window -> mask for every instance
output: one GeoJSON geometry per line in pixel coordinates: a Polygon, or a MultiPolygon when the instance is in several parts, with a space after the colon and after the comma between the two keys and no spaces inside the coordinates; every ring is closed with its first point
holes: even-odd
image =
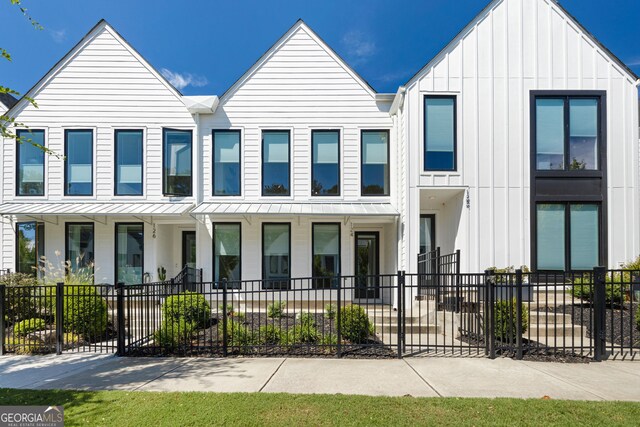
{"type": "Polygon", "coordinates": [[[34,143],[44,148],[45,144],[44,138],[45,134],[43,130],[17,130],[17,138],[23,142],[17,142],[17,155],[18,175],[17,196],[44,196],[44,151],[40,148],[34,146],[34,143]]]}
{"type": "Polygon", "coordinates": [[[212,134],[213,146],[213,196],[241,196],[241,177],[240,154],[240,138],[241,134],[239,130],[214,130],[212,134]]]}
{"type": "Polygon", "coordinates": [[[535,118],[536,170],[599,170],[600,97],[562,96],[554,97],[538,97],[535,101],[535,118]]]}
{"type": "Polygon", "coordinates": [[[141,223],[116,223],[115,227],[116,233],[116,283],[122,282],[126,284],[139,284],[143,282],[144,254],[144,225],[141,223]]]}
{"type": "Polygon", "coordinates": [[[192,131],[188,130],[181,130],[163,129],[164,149],[163,191],[164,195],[175,196],[192,196],[192,131]]]}
{"type": "Polygon", "coordinates": [[[93,263],[95,259],[94,252],[94,223],[66,223],[65,260],[70,262],[71,269],[76,272],[84,268],[91,267],[91,272],[93,272],[93,263]]]}
{"type": "Polygon", "coordinates": [[[65,130],[65,195],[90,196],[93,194],[93,130],[65,130]]]}
{"type": "Polygon", "coordinates": [[[286,223],[263,223],[262,254],[264,288],[277,289],[289,289],[290,267],[290,224],[286,223]]]}
{"type": "Polygon", "coordinates": [[[362,195],[373,196],[389,196],[389,132],[385,130],[368,130],[362,131],[361,138],[362,150],[361,163],[361,191],[362,195]]]}
{"type": "Polygon", "coordinates": [[[425,96],[424,101],[424,136],[425,140],[424,153],[424,167],[425,171],[456,171],[456,96],[425,96]]]}
{"type": "Polygon", "coordinates": [[[41,257],[44,257],[44,224],[35,222],[26,222],[22,223],[17,223],[16,234],[16,272],[26,274],[37,275],[41,257]]]}
{"type": "Polygon", "coordinates": [[[542,270],[588,270],[600,264],[600,208],[598,204],[563,203],[539,203],[537,207],[537,269],[542,270]]]}
{"type": "Polygon", "coordinates": [[[314,278],[313,286],[317,289],[328,289],[333,287],[334,278],[340,275],[340,224],[312,224],[313,268],[312,275],[314,278]]]}
{"type": "Polygon", "coordinates": [[[239,282],[241,279],[241,223],[213,223],[214,265],[213,269],[214,277],[214,281],[217,282],[226,279],[230,282],[239,282]]]}
{"type": "Polygon", "coordinates": [[[115,180],[115,195],[143,195],[143,130],[115,130],[115,157],[116,161],[115,180]]]}
{"type": "Polygon", "coordinates": [[[340,196],[340,173],[339,148],[340,132],[336,130],[313,130],[312,135],[312,196],[340,196]]]}
{"type": "Polygon", "coordinates": [[[262,136],[262,196],[290,196],[290,131],[263,131],[262,136]]]}

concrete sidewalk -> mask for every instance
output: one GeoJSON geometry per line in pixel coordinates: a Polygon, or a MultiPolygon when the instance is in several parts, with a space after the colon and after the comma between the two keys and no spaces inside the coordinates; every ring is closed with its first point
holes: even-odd
{"type": "Polygon", "coordinates": [[[249,392],[327,393],[399,396],[409,395],[419,397],[501,397],[569,399],[590,400],[619,400],[640,401],[640,363],[616,361],[585,364],[570,364],[518,361],[509,359],[459,358],[408,358],[401,360],[266,358],[228,358],[224,359],[196,358],[119,358],[109,355],[68,355],[58,356],[7,356],[0,358],[0,387],[38,389],[121,390],[168,391],[249,392]]]}

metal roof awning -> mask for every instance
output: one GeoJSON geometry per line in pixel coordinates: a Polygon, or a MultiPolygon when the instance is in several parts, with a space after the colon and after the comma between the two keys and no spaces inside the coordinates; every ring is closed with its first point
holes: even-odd
{"type": "Polygon", "coordinates": [[[400,216],[398,212],[391,204],[385,203],[245,203],[218,203],[206,202],[198,205],[190,214],[195,215],[278,215],[282,216],[293,215],[326,216],[374,216],[393,217],[400,216]]]}

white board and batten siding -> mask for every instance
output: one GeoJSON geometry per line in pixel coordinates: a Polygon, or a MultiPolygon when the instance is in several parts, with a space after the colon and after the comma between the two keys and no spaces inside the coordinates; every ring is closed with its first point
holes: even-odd
{"type": "Polygon", "coordinates": [[[611,268],[639,254],[638,193],[638,93],[635,80],[623,67],[552,0],[496,0],[435,58],[408,83],[402,115],[409,146],[403,158],[409,169],[408,198],[409,223],[404,236],[409,246],[408,270],[413,268],[419,243],[414,236],[420,211],[419,189],[450,187],[469,188],[470,209],[464,206],[455,246],[463,251],[463,271],[481,271],[486,267],[530,264],[530,103],[530,90],[604,90],[607,94],[607,127],[608,257],[611,268]],[[423,171],[423,95],[444,93],[457,95],[458,171],[450,173],[423,171]]]}

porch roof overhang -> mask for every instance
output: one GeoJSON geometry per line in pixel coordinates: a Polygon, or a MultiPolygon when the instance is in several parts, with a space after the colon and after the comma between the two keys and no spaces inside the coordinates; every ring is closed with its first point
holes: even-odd
{"type": "Polygon", "coordinates": [[[91,202],[76,201],[72,202],[32,202],[6,203],[0,204],[0,215],[5,216],[63,216],[65,215],[92,216],[173,216],[186,214],[194,207],[194,203],[176,203],[116,202],[91,202]]]}
{"type": "Polygon", "coordinates": [[[395,217],[399,216],[399,212],[389,203],[271,203],[249,203],[245,202],[231,203],[225,203],[205,202],[198,205],[191,213],[193,215],[225,215],[230,216],[234,215],[239,216],[246,215],[289,216],[293,215],[324,216],[342,217],[355,216],[378,217],[395,217]]]}

